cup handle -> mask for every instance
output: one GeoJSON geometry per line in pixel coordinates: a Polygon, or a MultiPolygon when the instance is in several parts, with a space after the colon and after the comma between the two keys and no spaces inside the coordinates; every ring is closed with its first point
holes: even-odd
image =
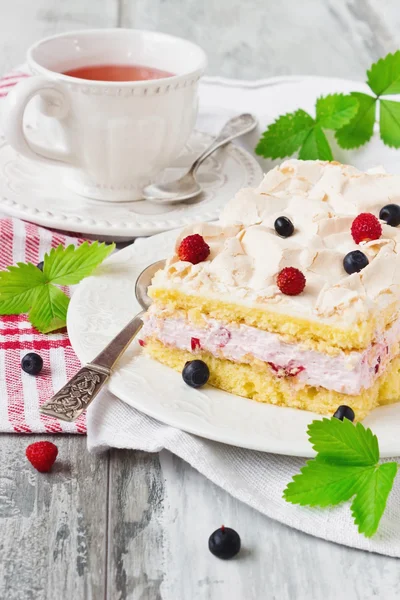
{"type": "Polygon", "coordinates": [[[4,117],[4,135],[9,144],[20,154],[36,161],[53,164],[65,163],[70,164],[74,161],[71,152],[39,146],[26,138],[23,128],[23,120],[26,107],[29,101],[37,95],[41,95],[42,103],[41,110],[43,114],[62,120],[66,117],[70,109],[69,104],[62,85],[41,76],[32,76],[17,84],[7,96],[4,117]]]}

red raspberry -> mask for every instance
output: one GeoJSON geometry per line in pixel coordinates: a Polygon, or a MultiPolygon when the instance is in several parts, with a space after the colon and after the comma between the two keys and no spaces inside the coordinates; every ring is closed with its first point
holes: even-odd
{"type": "Polygon", "coordinates": [[[196,351],[197,349],[201,349],[200,339],[192,337],[191,340],[191,349],[192,351],[196,351]]]}
{"type": "Polygon", "coordinates": [[[178,249],[178,255],[180,260],[190,262],[193,264],[197,264],[207,259],[210,253],[210,249],[208,245],[202,236],[198,234],[194,234],[186,237],[181,242],[178,249]]]}
{"type": "Polygon", "coordinates": [[[146,346],[146,342],[142,339],[138,339],[138,342],[141,347],[145,347],[146,346]]]}
{"type": "Polygon", "coordinates": [[[280,271],[277,277],[277,284],[280,290],[283,294],[291,296],[298,295],[304,290],[306,283],[305,277],[301,271],[296,268],[292,267],[286,267],[280,271]]]}
{"type": "Polygon", "coordinates": [[[369,213],[360,213],[353,221],[351,227],[351,233],[354,240],[357,244],[363,241],[367,241],[379,239],[382,233],[382,228],[380,223],[378,219],[373,214],[369,213]]]}
{"type": "Polygon", "coordinates": [[[56,445],[47,441],[41,441],[29,445],[26,450],[26,457],[33,466],[36,469],[40,472],[49,472],[54,463],[58,453],[58,449],[56,445]]]}

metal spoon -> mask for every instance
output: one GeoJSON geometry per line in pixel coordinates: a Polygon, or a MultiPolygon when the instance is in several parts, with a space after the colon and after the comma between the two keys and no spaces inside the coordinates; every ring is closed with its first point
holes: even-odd
{"type": "Polygon", "coordinates": [[[192,165],[186,175],[174,181],[163,184],[152,184],[144,188],[143,193],[143,198],[157,204],[172,204],[181,202],[193,198],[201,193],[202,189],[195,177],[197,169],[212,153],[232,140],[251,131],[256,127],[257,121],[253,115],[247,113],[231,118],[225,125],[218,136],[212,143],[197,159],[192,165]]]}
{"type": "Polygon", "coordinates": [[[135,287],[135,296],[143,310],[138,313],[112,340],[96,358],[82,368],[47,402],[40,407],[41,413],[69,422],[75,421],[87,408],[101,390],[111,374],[111,370],[119,358],[125,351],[142,327],[142,317],[151,304],[151,300],[147,293],[148,288],[155,273],[166,265],[163,259],[147,267],[138,277],[135,287]]]}

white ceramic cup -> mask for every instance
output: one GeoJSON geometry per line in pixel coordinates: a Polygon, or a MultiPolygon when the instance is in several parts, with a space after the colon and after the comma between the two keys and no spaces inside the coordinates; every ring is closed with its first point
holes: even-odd
{"type": "Polygon", "coordinates": [[[19,83],[8,95],[4,126],[6,138],[10,145],[21,154],[33,160],[65,166],[65,185],[77,193],[89,197],[109,201],[133,200],[141,197],[141,190],[163,169],[172,163],[182,150],[194,126],[198,105],[198,82],[206,67],[206,56],[202,49],[191,42],[162,33],[127,29],[105,29],[72,32],[51,37],[38,42],[29,49],[27,56],[28,66],[34,76],[19,83]],[[173,76],[160,79],[126,82],[92,81],[66,76],[62,72],[81,67],[101,64],[140,65],[173,73],[173,76]],[[43,116],[55,118],[60,136],[48,147],[41,147],[29,140],[22,122],[29,102],[29,115],[33,111],[43,122],[43,116]]]}

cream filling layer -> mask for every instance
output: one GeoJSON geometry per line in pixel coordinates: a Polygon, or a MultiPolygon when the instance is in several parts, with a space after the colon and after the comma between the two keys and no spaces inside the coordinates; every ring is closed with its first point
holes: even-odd
{"type": "Polygon", "coordinates": [[[141,338],[155,337],[165,345],[195,353],[200,348],[218,357],[237,362],[251,363],[256,359],[268,364],[276,377],[292,377],[297,385],[308,385],[327,389],[350,395],[359,395],[363,389],[368,389],[384,371],[391,360],[399,353],[400,319],[378,337],[376,342],[363,351],[341,352],[334,356],[307,349],[298,344],[283,342],[279,335],[245,325],[225,324],[205,317],[205,327],[199,327],[184,318],[165,318],[161,312],[152,312],[147,314],[141,334],[141,338]]]}

